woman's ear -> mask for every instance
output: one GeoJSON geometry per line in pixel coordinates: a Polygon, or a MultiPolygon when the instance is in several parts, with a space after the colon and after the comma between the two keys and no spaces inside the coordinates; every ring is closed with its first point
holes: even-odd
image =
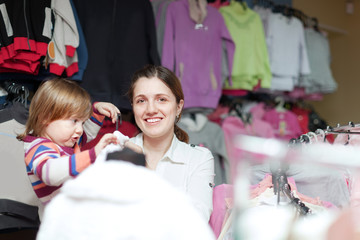
{"type": "Polygon", "coordinates": [[[175,115],[179,116],[182,111],[184,105],[184,101],[185,100],[181,99],[178,104],[177,107],[177,114],[175,115]]]}

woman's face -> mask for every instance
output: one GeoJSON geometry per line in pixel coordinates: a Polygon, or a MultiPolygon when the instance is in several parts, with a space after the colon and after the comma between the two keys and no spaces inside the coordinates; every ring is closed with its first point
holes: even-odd
{"type": "Polygon", "coordinates": [[[145,136],[152,138],[160,138],[172,136],[174,133],[174,127],[176,116],[180,114],[184,103],[182,99],[178,105],[175,95],[172,92],[158,77],[148,78],[143,77],[137,80],[134,90],[133,99],[133,109],[135,120],[138,126],[142,131],[145,136]]]}

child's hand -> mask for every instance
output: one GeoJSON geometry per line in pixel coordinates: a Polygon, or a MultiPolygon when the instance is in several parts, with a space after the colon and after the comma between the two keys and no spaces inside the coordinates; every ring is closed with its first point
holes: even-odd
{"type": "Polygon", "coordinates": [[[117,118],[117,116],[120,112],[120,111],[114,104],[107,102],[96,102],[94,105],[94,107],[99,113],[112,119],[112,122],[115,123],[117,118]]]}
{"type": "Polygon", "coordinates": [[[107,133],[102,137],[95,147],[95,153],[97,157],[98,155],[101,151],[103,149],[108,145],[112,143],[116,144],[120,144],[119,140],[118,139],[115,135],[111,133],[107,133]]]}

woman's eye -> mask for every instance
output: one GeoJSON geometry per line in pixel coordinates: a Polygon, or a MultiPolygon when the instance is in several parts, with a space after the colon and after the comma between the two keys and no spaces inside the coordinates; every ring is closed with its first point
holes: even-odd
{"type": "Polygon", "coordinates": [[[142,103],[146,100],[143,99],[139,99],[135,102],[138,103],[142,103]]]}
{"type": "Polygon", "coordinates": [[[166,99],[164,98],[159,98],[159,101],[162,102],[166,101],[166,99]]]}

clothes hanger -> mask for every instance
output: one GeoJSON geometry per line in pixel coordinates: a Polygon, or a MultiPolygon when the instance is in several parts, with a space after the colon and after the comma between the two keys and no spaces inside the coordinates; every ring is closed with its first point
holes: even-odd
{"type": "Polygon", "coordinates": [[[318,24],[318,19],[316,17],[312,17],[311,19],[313,22],[313,29],[318,32],[320,32],[320,30],[318,24]]]}
{"type": "Polygon", "coordinates": [[[309,140],[310,142],[308,143],[318,142],[318,140],[317,135],[313,132],[309,132],[305,134],[309,136],[309,140]]]}
{"type": "Polygon", "coordinates": [[[135,165],[145,167],[146,165],[145,155],[144,154],[140,154],[135,152],[129,148],[125,147],[123,150],[110,153],[107,154],[106,161],[111,161],[113,160],[118,161],[122,161],[129,162],[135,165]]]}
{"type": "Polygon", "coordinates": [[[284,106],[285,102],[284,98],[281,96],[276,96],[274,100],[276,104],[276,107],[275,108],[277,112],[285,112],[287,111],[284,106]]]}
{"type": "Polygon", "coordinates": [[[116,123],[116,131],[118,131],[119,126],[123,125],[122,124],[122,117],[121,112],[117,114],[116,123]]]}
{"type": "Polygon", "coordinates": [[[326,143],[326,134],[324,130],[322,129],[317,129],[315,132],[315,134],[319,135],[324,143],[325,141],[326,143]]]}
{"type": "Polygon", "coordinates": [[[350,130],[357,128],[355,129],[360,129],[360,124],[354,124],[353,122],[349,122],[349,124],[348,125],[344,125],[336,124],[338,125],[334,128],[327,126],[326,130],[324,130],[325,132],[325,134],[360,134],[360,131],[352,131],[350,130]]]}

